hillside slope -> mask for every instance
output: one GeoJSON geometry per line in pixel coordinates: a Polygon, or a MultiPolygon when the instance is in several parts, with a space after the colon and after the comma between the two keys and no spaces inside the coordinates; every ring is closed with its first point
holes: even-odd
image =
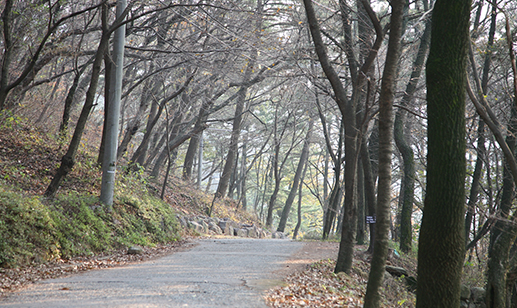
{"type": "MultiPolygon", "coordinates": [[[[96,164],[96,154],[83,145],[77,156],[75,167],[62,184],[54,200],[42,197],[66,149],[66,143],[44,132],[16,122],[5,122],[0,129],[0,272],[2,278],[0,290],[7,290],[29,281],[56,276],[64,272],[85,270],[90,268],[110,266],[134,260],[141,260],[177,248],[184,238],[193,234],[189,231],[182,229],[177,222],[177,216],[191,216],[206,215],[206,209],[211,205],[212,197],[174,178],[170,182],[166,189],[164,200],[159,199],[161,183],[149,182],[143,173],[118,171],[113,212],[107,213],[98,201],[101,179],[100,169],[96,164]],[[144,247],[144,253],[136,256],[127,256],[127,248],[135,245],[144,247]]],[[[259,225],[252,215],[235,209],[230,201],[215,203],[214,216],[230,218],[234,220],[259,225]]]]}

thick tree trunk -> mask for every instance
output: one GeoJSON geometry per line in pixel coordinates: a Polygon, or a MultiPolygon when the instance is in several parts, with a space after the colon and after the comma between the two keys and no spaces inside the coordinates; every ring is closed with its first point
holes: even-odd
{"type": "Polygon", "coordinates": [[[11,64],[12,59],[12,55],[14,51],[13,44],[14,44],[12,34],[13,7],[15,0],[6,0],[5,3],[1,18],[2,18],[3,50],[2,59],[2,64],[0,74],[0,111],[4,110],[6,101],[8,94],[11,89],[9,86],[10,72],[9,72],[11,64]]]}
{"type": "Polygon", "coordinates": [[[432,20],[431,45],[426,69],[428,113],[428,149],[427,182],[423,216],[418,247],[418,269],[417,308],[432,307],[460,307],[460,286],[465,247],[464,230],[466,161],[465,121],[466,63],[469,40],[470,0],[455,1],[437,0],[433,11],[432,20]]]}

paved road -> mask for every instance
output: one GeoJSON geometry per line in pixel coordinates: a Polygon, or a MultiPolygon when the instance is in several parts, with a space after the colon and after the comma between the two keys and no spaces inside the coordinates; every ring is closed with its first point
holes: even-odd
{"type": "Polygon", "coordinates": [[[198,241],[199,244],[190,249],[178,252],[159,259],[123,267],[92,271],[64,278],[41,281],[6,297],[0,300],[0,307],[266,307],[262,295],[262,291],[280,283],[281,277],[275,271],[281,270],[284,261],[303,246],[303,243],[283,240],[229,239],[207,239],[198,241]]]}

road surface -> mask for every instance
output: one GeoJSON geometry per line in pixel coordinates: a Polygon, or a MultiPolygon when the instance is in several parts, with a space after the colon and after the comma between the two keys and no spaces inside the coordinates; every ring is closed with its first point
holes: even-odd
{"type": "Polygon", "coordinates": [[[230,239],[200,239],[194,247],[154,260],[122,267],[91,271],[64,278],[41,281],[0,299],[0,307],[266,307],[263,297],[263,291],[280,284],[288,264],[287,260],[300,251],[305,243],[287,240],[234,238],[230,239]]]}

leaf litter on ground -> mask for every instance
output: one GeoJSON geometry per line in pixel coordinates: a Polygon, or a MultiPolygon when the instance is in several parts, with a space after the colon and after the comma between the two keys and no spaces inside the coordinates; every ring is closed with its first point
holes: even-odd
{"type": "MultiPolygon", "coordinates": [[[[335,275],[334,270],[336,261],[331,259],[323,260],[313,263],[303,271],[291,274],[285,280],[286,286],[277,287],[268,291],[265,297],[266,302],[269,307],[277,308],[298,307],[363,307],[370,264],[366,253],[358,252],[355,257],[351,274],[339,273],[335,275]]],[[[386,274],[381,293],[381,307],[405,307],[410,308],[415,307],[415,295],[406,289],[403,279],[391,277],[391,275],[386,274]]]]}

